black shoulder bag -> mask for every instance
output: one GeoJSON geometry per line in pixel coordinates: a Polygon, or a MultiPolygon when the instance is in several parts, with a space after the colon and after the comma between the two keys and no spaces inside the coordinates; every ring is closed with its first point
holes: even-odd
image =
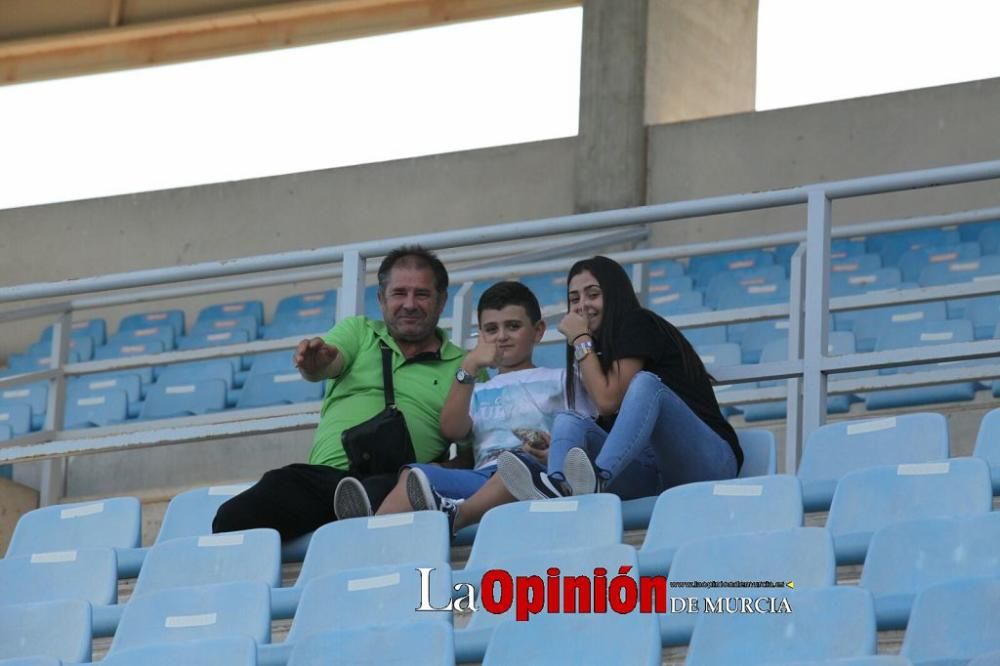
{"type": "Polygon", "coordinates": [[[385,408],[380,413],[358,425],[342,432],[342,444],[349,461],[351,474],[358,477],[365,477],[378,474],[396,473],[402,466],[416,461],[413,445],[403,414],[396,406],[394,392],[391,363],[392,351],[385,343],[380,341],[385,399],[385,408]]]}

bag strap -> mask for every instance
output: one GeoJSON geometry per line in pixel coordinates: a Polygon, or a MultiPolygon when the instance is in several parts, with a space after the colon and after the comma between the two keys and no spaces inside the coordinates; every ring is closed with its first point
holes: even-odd
{"type": "Polygon", "coordinates": [[[382,356],[382,369],[386,408],[395,407],[395,400],[392,373],[392,350],[381,340],[380,345],[382,356]]]}

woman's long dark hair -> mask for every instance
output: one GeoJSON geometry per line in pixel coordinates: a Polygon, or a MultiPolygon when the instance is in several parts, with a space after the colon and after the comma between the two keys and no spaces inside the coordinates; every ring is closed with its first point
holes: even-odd
{"type": "MultiPolygon", "coordinates": [[[[597,256],[576,262],[570,269],[567,279],[567,304],[569,283],[575,276],[584,271],[591,273],[599,284],[603,297],[603,307],[601,324],[594,335],[594,349],[597,353],[602,371],[605,375],[609,373],[613,362],[611,353],[615,346],[616,329],[624,316],[635,310],[644,310],[635,293],[633,285],[624,268],[618,262],[603,256],[597,256]]],[[[683,370],[689,380],[715,382],[714,378],[707,372],[701,359],[689,342],[679,330],[659,315],[646,310],[680,351],[683,370]]],[[[574,348],[567,345],[566,360],[566,388],[567,402],[571,409],[575,408],[575,395],[574,348]]]]}

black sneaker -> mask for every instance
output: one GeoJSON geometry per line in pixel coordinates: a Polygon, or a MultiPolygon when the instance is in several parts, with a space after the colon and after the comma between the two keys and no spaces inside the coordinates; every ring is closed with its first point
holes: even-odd
{"type": "Polygon", "coordinates": [[[573,495],[572,488],[566,483],[556,478],[551,477],[534,465],[530,465],[515,453],[506,450],[497,458],[498,473],[507,489],[517,500],[536,500],[565,497],[573,495]]]}
{"type": "Polygon", "coordinates": [[[566,482],[572,489],[574,495],[579,495],[603,492],[605,482],[604,473],[596,467],[591,459],[583,449],[575,447],[568,451],[563,465],[566,482]]]}
{"type": "Polygon", "coordinates": [[[425,473],[420,468],[410,468],[410,473],[407,478],[406,487],[408,500],[415,511],[424,510],[438,510],[444,512],[448,518],[450,535],[454,536],[455,532],[454,526],[459,507],[464,500],[444,497],[434,489],[425,473]]]}
{"type": "Polygon", "coordinates": [[[334,496],[334,510],[338,520],[361,517],[365,517],[373,515],[370,501],[364,486],[356,479],[352,477],[346,477],[337,484],[334,496]]]}

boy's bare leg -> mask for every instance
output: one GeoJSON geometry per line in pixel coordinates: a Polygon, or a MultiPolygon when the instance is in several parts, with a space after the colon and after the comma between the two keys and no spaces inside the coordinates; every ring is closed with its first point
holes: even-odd
{"type": "Polygon", "coordinates": [[[401,471],[396,484],[383,501],[375,515],[381,515],[394,513],[411,512],[413,508],[409,501],[406,490],[406,480],[410,472],[410,468],[406,468],[401,471]]]}
{"type": "Polygon", "coordinates": [[[478,523],[486,512],[493,507],[516,501],[515,497],[507,490],[498,474],[494,474],[477,492],[459,505],[454,526],[455,531],[472,524],[478,523]]]}

